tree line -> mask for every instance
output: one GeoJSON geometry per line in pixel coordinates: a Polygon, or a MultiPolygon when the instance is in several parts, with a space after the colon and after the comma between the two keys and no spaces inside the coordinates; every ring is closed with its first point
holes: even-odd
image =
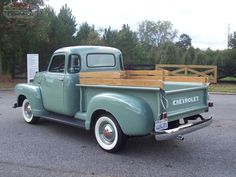
{"type": "MultiPolygon", "coordinates": [[[[8,18],[5,13],[6,5],[10,10],[11,6],[7,6],[10,0],[3,0],[0,4],[0,18],[1,22],[0,27],[0,72],[5,73],[10,73],[12,64],[16,62],[19,66],[25,62],[27,53],[39,53],[40,59],[40,69],[43,70],[48,63],[51,55],[55,50],[61,47],[79,45],[99,45],[116,47],[122,51],[125,64],[185,64],[216,65],[224,69],[229,76],[236,76],[236,33],[230,35],[230,49],[222,50],[211,50],[210,48],[203,50],[193,47],[191,37],[187,34],[181,34],[178,38],[177,31],[169,21],[153,21],[147,20],[139,22],[138,30],[132,30],[128,24],[123,24],[119,30],[109,27],[101,29],[96,29],[96,27],[85,22],[78,26],[75,18],[72,13],[72,11],[66,4],[61,8],[58,14],[55,13],[54,9],[48,6],[44,6],[43,0],[35,0],[21,1],[27,4],[32,4],[32,6],[24,6],[25,10],[30,10],[31,14],[27,14],[23,17],[19,18],[21,14],[8,18]]],[[[21,7],[17,9],[21,12],[21,7]]],[[[15,1],[14,9],[17,2],[15,1]]]]}

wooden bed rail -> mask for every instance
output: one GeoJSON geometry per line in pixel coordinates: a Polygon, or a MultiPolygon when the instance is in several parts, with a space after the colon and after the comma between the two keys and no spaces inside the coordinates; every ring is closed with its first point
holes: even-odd
{"type": "Polygon", "coordinates": [[[207,77],[201,77],[179,76],[169,76],[169,71],[163,70],[129,70],[125,71],[113,71],[91,72],[81,72],[80,75],[80,83],[82,84],[99,85],[107,85],[122,86],[126,86],[147,87],[156,87],[163,88],[164,84],[165,81],[180,82],[199,82],[205,84],[209,82],[207,77]]]}

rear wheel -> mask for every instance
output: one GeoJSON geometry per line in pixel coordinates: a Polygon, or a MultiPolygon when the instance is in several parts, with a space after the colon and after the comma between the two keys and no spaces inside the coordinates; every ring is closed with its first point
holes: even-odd
{"type": "Polygon", "coordinates": [[[96,139],[100,147],[104,150],[108,152],[117,152],[122,146],[125,142],[126,141],[126,137],[123,133],[118,123],[114,117],[112,115],[108,114],[104,114],[100,116],[99,117],[96,122],[94,131],[96,139]]]}
{"type": "Polygon", "coordinates": [[[40,117],[35,117],[33,114],[31,106],[28,100],[29,99],[25,99],[23,102],[22,107],[22,114],[25,121],[30,124],[36,124],[38,122],[39,118],[40,117]]]}

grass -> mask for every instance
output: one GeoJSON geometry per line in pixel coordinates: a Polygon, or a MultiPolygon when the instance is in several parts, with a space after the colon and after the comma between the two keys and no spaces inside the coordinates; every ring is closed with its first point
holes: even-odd
{"type": "Polygon", "coordinates": [[[223,92],[236,93],[236,84],[223,83],[219,83],[217,84],[211,84],[209,87],[209,91],[212,92],[223,92]]]}
{"type": "Polygon", "coordinates": [[[236,77],[225,77],[227,78],[219,79],[222,81],[236,81],[236,77]]]}
{"type": "Polygon", "coordinates": [[[13,88],[14,88],[16,84],[21,83],[26,83],[26,81],[24,80],[15,80],[11,81],[0,81],[0,89],[13,88]]]}
{"type": "Polygon", "coordinates": [[[0,88],[4,89],[5,88],[14,88],[16,84],[16,83],[2,82],[0,84],[0,88]]]}
{"type": "Polygon", "coordinates": [[[0,89],[10,88],[14,88],[17,83],[26,83],[26,80],[24,79],[12,79],[11,75],[9,74],[0,74],[0,89]]]}

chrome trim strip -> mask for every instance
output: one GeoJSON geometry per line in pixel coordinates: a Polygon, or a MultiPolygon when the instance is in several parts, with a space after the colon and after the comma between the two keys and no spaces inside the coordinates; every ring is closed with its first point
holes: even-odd
{"type": "Polygon", "coordinates": [[[204,86],[199,87],[187,88],[180,89],[174,90],[165,91],[166,95],[169,95],[179,93],[183,93],[187,92],[196,91],[206,90],[208,87],[204,85],[204,86]]]}
{"type": "Polygon", "coordinates": [[[158,87],[140,87],[124,86],[120,86],[104,85],[97,85],[81,84],[76,84],[76,86],[81,87],[89,87],[104,88],[110,88],[123,89],[127,89],[142,90],[149,90],[154,91],[158,91],[161,89],[158,87]]]}

